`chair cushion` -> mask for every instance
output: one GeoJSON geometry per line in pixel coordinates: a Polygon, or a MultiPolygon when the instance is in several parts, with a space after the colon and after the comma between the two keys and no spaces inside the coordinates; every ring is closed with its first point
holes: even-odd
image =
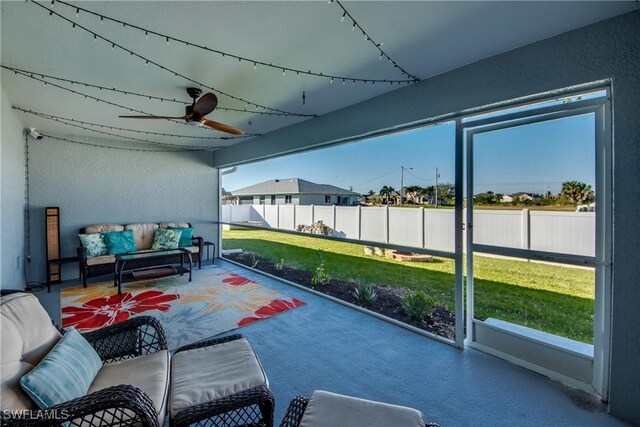
{"type": "Polygon", "coordinates": [[[190,227],[190,224],[186,222],[179,222],[175,221],[173,222],[168,222],[160,223],[159,226],[161,228],[168,228],[172,227],[177,228],[185,228],[190,227]]]}
{"type": "Polygon", "coordinates": [[[158,414],[159,424],[164,426],[167,398],[169,387],[169,352],[164,350],[158,352],[130,359],[103,365],[89,388],[88,393],[96,392],[105,388],[122,384],[132,385],[139,388],[149,395],[158,414]]]}
{"type": "Polygon", "coordinates": [[[103,233],[104,238],[108,251],[109,255],[117,255],[121,254],[132,253],[136,251],[136,245],[133,236],[133,230],[126,230],[119,232],[107,232],[103,233]]]}
{"type": "Polygon", "coordinates": [[[178,248],[182,231],[174,229],[156,229],[154,239],[151,249],[156,250],[176,249],[178,248]]]}
{"type": "Polygon", "coordinates": [[[311,397],[308,403],[300,423],[300,427],[325,427],[346,426],[387,427],[392,426],[415,427],[425,427],[421,412],[411,408],[345,396],[324,391],[315,391],[311,397]]]}
{"type": "Polygon", "coordinates": [[[104,256],[100,256],[92,258],[88,258],[86,263],[90,266],[93,265],[106,264],[115,263],[116,259],[114,255],[106,255],[104,256]]]}
{"type": "Polygon", "coordinates": [[[86,395],[89,387],[102,366],[102,360],[86,339],[77,330],[70,328],[49,354],[32,370],[20,379],[20,385],[42,410],[64,402],[86,395]]]}
{"type": "Polygon", "coordinates": [[[2,410],[28,410],[39,409],[34,402],[22,389],[20,385],[20,379],[34,368],[34,366],[25,362],[20,362],[4,363],[3,361],[0,371],[1,376],[0,393],[0,406],[2,410]]]}
{"type": "Polygon", "coordinates": [[[96,225],[92,225],[85,228],[85,234],[101,233],[111,231],[124,231],[124,226],[116,224],[98,224],[96,225]]]}
{"type": "Polygon", "coordinates": [[[108,254],[108,250],[105,243],[103,235],[100,233],[95,233],[91,234],[79,234],[79,238],[82,244],[86,251],[87,258],[106,255],[108,254]]]}
{"type": "Polygon", "coordinates": [[[56,344],[61,339],[61,334],[52,323],[50,317],[33,294],[21,293],[14,293],[9,295],[2,296],[0,300],[1,351],[2,358],[0,364],[22,361],[35,365],[39,363],[42,359],[56,344]]]}
{"type": "Polygon", "coordinates": [[[137,249],[140,250],[144,250],[151,249],[154,239],[155,234],[155,230],[158,228],[158,224],[154,223],[141,223],[137,224],[127,224],[124,229],[133,231],[133,235],[137,249]]]}
{"type": "Polygon", "coordinates": [[[171,229],[180,230],[181,232],[179,244],[180,247],[189,247],[193,245],[192,239],[193,235],[193,229],[189,227],[181,227],[183,228],[175,227],[169,227],[169,229],[171,229]]]}
{"type": "Polygon", "coordinates": [[[169,411],[172,418],[183,409],[227,396],[252,388],[263,385],[268,387],[268,380],[256,355],[248,341],[243,338],[236,340],[211,346],[176,353],[172,359],[171,373],[172,391],[169,406],[169,411]]]}

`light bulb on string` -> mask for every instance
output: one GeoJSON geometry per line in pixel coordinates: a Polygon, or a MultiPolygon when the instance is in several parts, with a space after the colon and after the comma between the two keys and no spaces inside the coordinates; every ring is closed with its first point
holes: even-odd
{"type": "Polygon", "coordinates": [[[341,22],[344,22],[346,16],[346,12],[344,12],[341,19],[341,22]]]}
{"type": "Polygon", "coordinates": [[[76,9],[76,18],[79,17],[79,11],[80,13],[79,9],[76,9]]]}
{"type": "Polygon", "coordinates": [[[148,40],[148,33],[149,32],[145,31],[145,39],[148,40]]]}

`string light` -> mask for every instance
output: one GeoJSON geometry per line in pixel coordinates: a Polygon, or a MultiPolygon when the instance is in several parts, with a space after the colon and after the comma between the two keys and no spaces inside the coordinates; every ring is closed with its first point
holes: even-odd
{"type": "MultiPolygon", "coordinates": [[[[355,31],[356,27],[361,31],[366,41],[370,41],[379,51],[381,56],[388,58],[391,63],[403,74],[407,76],[411,80],[407,83],[414,83],[420,80],[417,76],[411,74],[398,65],[395,61],[392,61],[388,54],[383,51],[381,47],[384,43],[376,43],[365,31],[356,21],[350,13],[346,9],[339,0],[335,0],[335,2],[343,11],[343,14],[341,20],[345,20],[345,16],[349,17],[353,22],[352,31],[355,31]]],[[[398,80],[387,80],[382,82],[392,84],[395,82],[398,82],[398,80]]],[[[368,80],[373,84],[381,80],[368,80]]],[[[334,0],[331,1],[333,4],[334,0]]]]}
{"type": "Polygon", "coordinates": [[[213,151],[214,149],[203,150],[185,149],[169,149],[165,150],[159,149],[146,149],[130,148],[106,145],[91,143],[69,139],[70,138],[59,137],[43,133],[41,133],[42,136],[51,139],[73,143],[81,145],[90,146],[100,148],[121,150],[135,152],[182,152],[205,151],[213,151]]]}
{"type": "MultiPolygon", "coordinates": [[[[84,12],[122,25],[145,33],[145,35],[152,35],[164,38],[168,42],[169,40],[206,51],[212,53],[237,59],[241,61],[253,62],[255,64],[259,64],[272,69],[284,69],[291,72],[298,72],[316,77],[335,78],[345,78],[349,80],[366,81],[373,82],[374,80],[335,75],[325,74],[318,72],[306,71],[265,62],[210,48],[206,46],[191,42],[161,33],[145,28],[89,10],[85,8],[72,5],[62,0],[57,1],[65,6],[78,9],[84,12]]],[[[405,72],[411,78],[408,80],[398,80],[376,79],[375,81],[379,83],[389,83],[393,82],[401,84],[403,83],[407,84],[419,80],[405,72]]],[[[347,11],[343,7],[343,15],[350,18],[353,22],[353,31],[356,26],[360,27],[347,11]]],[[[57,17],[68,20],[67,18],[54,12],[57,17]]],[[[47,10],[47,7],[38,3],[33,3],[47,10]]],[[[78,25],[84,30],[90,32],[92,31],[78,25]]],[[[341,7],[340,2],[336,1],[341,7]]]]}
{"type": "MultiPolygon", "coordinates": [[[[78,123],[79,121],[72,119],[46,114],[24,109],[19,107],[13,106],[12,108],[25,113],[30,114],[66,125],[103,135],[110,136],[147,144],[173,147],[183,149],[187,149],[201,151],[208,149],[210,147],[194,146],[190,146],[178,144],[165,143],[127,136],[98,130],[79,125],[74,123],[78,123]]],[[[99,127],[104,127],[103,125],[95,124],[90,124],[99,127]]]]}
{"type": "MultiPolygon", "coordinates": [[[[191,102],[181,101],[174,98],[163,98],[163,97],[136,92],[120,90],[115,86],[111,87],[102,86],[91,83],[83,82],[76,80],[72,80],[50,75],[36,73],[43,78],[68,83],[72,85],[76,84],[77,85],[101,90],[105,90],[122,94],[136,96],[141,98],[154,99],[162,102],[165,101],[185,105],[191,105],[191,102]]],[[[226,111],[230,111],[240,113],[258,114],[262,116],[287,116],[290,114],[280,113],[276,113],[269,111],[260,111],[217,106],[215,110],[226,111]]],[[[33,77],[33,71],[26,70],[5,65],[0,65],[3,68],[26,77],[33,77]]],[[[316,114],[300,114],[300,116],[307,117],[316,117],[316,114]]]]}
{"type": "MultiPolygon", "coordinates": [[[[233,136],[213,137],[195,136],[166,133],[139,130],[137,129],[125,128],[101,124],[83,121],[71,118],[67,118],[25,109],[13,105],[12,108],[23,112],[47,118],[51,118],[91,126],[98,127],[104,129],[109,129],[148,135],[169,137],[174,138],[178,138],[204,140],[209,142],[213,140],[219,140],[228,141],[242,139],[242,140],[246,139],[247,135],[254,136],[259,136],[262,134],[246,134],[242,136],[233,136]]],[[[172,144],[178,147],[183,147],[182,145],[172,144]]]]}
{"type": "MultiPolygon", "coordinates": [[[[199,81],[185,75],[177,72],[165,66],[131,50],[101,35],[94,32],[79,24],[75,24],[80,28],[90,34],[96,34],[97,37],[104,41],[112,44],[112,48],[117,47],[121,50],[144,61],[148,60],[150,64],[154,65],[162,70],[172,74],[176,77],[180,77],[199,86],[204,87],[232,99],[247,103],[255,107],[263,108],[270,111],[281,113],[285,116],[301,117],[310,116],[308,115],[284,111],[279,109],[262,105],[231,94],[223,91],[212,86],[209,86],[199,81]]],[[[70,19],[55,12],[54,15],[66,21],[74,23],[70,19]]],[[[37,3],[33,3],[43,8],[45,7],[37,3]]]]}

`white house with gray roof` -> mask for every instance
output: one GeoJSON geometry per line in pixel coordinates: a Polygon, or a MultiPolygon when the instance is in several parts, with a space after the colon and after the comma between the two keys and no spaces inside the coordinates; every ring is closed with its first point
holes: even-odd
{"type": "Polygon", "coordinates": [[[252,185],[247,187],[232,191],[231,192],[233,204],[263,204],[270,205],[283,204],[306,205],[353,205],[357,204],[357,193],[331,185],[325,184],[318,184],[298,178],[290,178],[286,179],[275,179],[252,185]]]}

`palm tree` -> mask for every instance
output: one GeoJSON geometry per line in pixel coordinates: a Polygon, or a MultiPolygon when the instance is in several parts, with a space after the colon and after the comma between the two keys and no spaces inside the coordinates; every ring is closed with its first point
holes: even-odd
{"type": "Polygon", "coordinates": [[[591,186],[585,183],[576,181],[569,181],[563,183],[560,195],[570,200],[575,203],[580,204],[585,204],[593,201],[594,197],[594,193],[591,186]]]}
{"type": "Polygon", "coordinates": [[[383,199],[387,205],[392,195],[395,191],[394,187],[384,185],[380,191],[380,195],[384,198],[383,199]]]}

